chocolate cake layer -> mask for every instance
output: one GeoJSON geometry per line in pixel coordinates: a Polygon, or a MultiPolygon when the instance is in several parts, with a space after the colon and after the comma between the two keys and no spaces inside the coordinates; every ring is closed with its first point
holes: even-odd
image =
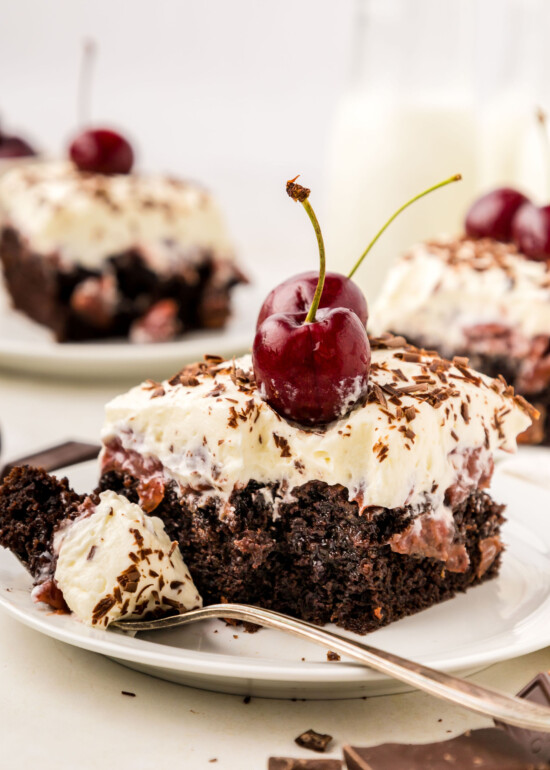
{"type": "Polygon", "coordinates": [[[76,514],[77,508],[84,498],[70,488],[66,478],[58,479],[40,469],[25,466],[14,468],[0,486],[0,544],[14,553],[35,579],[52,568],[52,540],[54,531],[59,522],[76,514]]]}
{"type": "Polygon", "coordinates": [[[14,228],[5,227],[0,235],[0,260],[3,267],[5,282],[14,306],[35,321],[51,329],[59,342],[130,336],[137,323],[143,327],[149,341],[154,341],[155,332],[161,339],[194,329],[223,327],[230,315],[230,290],[246,280],[236,266],[220,262],[207,250],[200,250],[194,254],[196,261],[188,275],[183,272],[164,274],[151,271],[136,249],[116,254],[105,260],[102,273],[75,264],[65,268],[49,257],[44,257],[29,250],[14,228]],[[147,316],[156,307],[161,319],[147,316]],[[171,335],[166,333],[166,325],[170,326],[171,335]]]}
{"type": "MultiPolygon", "coordinates": [[[[413,519],[410,509],[365,509],[360,516],[357,503],[348,501],[347,490],[342,486],[311,481],[293,490],[293,502],[280,502],[275,516],[265,485],[252,481],[242,489],[234,491],[230,501],[235,511],[221,519],[214,502],[192,509],[177,493],[177,485],[170,481],[154,514],[162,519],[170,536],[178,541],[197,587],[206,604],[223,601],[250,603],[287,613],[318,624],[333,622],[351,631],[365,633],[441,602],[470,587],[495,577],[499,569],[501,547],[498,539],[503,507],[495,503],[484,491],[475,491],[453,509],[455,533],[451,548],[467,556],[460,566],[438,558],[415,556],[393,550],[389,540],[406,532],[413,519]]],[[[138,480],[123,472],[111,471],[102,476],[99,488],[115,490],[138,502],[138,480]]],[[[430,542],[425,542],[425,552],[430,552],[430,542]]]]}

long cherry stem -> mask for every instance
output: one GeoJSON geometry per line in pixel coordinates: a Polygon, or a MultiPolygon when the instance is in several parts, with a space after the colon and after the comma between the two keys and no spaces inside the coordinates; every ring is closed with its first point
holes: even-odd
{"type": "Polygon", "coordinates": [[[325,247],[321,229],[316,216],[312,207],[308,200],[310,190],[299,185],[295,181],[297,177],[287,182],[287,193],[292,199],[301,203],[305,210],[313,226],[317,239],[319,251],[320,263],[319,278],[312,302],[306,317],[304,323],[313,323],[316,319],[316,313],[318,309],[324,286],[326,269],[325,247]]]}
{"type": "Polygon", "coordinates": [[[348,275],[351,279],[363,261],[380,237],[392,222],[396,219],[398,215],[416,201],[434,191],[451,183],[462,179],[461,174],[457,174],[425,190],[408,201],[397,210],[388,220],[374,237],[348,275]]]}
{"type": "Polygon", "coordinates": [[[78,94],[78,119],[80,126],[84,126],[89,123],[90,119],[91,90],[92,80],[92,71],[96,53],[96,44],[94,40],[90,39],[86,39],[83,44],[83,49],[79,75],[78,94]]]}

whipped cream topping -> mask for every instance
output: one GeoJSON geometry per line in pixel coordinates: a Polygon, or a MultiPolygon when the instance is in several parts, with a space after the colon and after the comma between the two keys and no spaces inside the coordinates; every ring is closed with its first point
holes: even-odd
{"type": "Polygon", "coordinates": [[[409,338],[435,345],[445,354],[449,355],[455,350],[470,349],[469,332],[478,328],[495,324],[514,330],[516,352],[520,356],[528,351],[527,342],[536,336],[550,334],[550,269],[548,264],[529,260],[520,254],[512,244],[499,243],[490,239],[474,240],[442,240],[416,245],[391,269],[377,301],[371,310],[369,328],[375,335],[389,331],[406,334],[409,338]]]}
{"type": "Polygon", "coordinates": [[[54,257],[64,264],[77,264],[90,269],[99,269],[106,258],[134,248],[139,250],[152,268],[158,271],[176,270],[183,259],[192,263],[200,258],[199,250],[210,249],[219,259],[232,259],[233,253],[220,212],[212,196],[197,185],[160,175],[105,175],[82,173],[70,162],[50,161],[19,166],[0,176],[0,223],[13,227],[31,250],[39,254],[54,257]]]}
{"type": "Polygon", "coordinates": [[[234,488],[244,487],[250,480],[277,485],[277,499],[287,499],[294,488],[314,479],[347,487],[350,500],[356,500],[362,508],[373,506],[393,508],[409,505],[423,509],[430,504],[446,518],[445,493],[455,487],[463,494],[490,477],[494,450],[514,451],[516,436],[530,424],[529,407],[501,382],[473,372],[462,359],[452,364],[406,344],[402,337],[372,340],[372,359],[368,399],[343,418],[320,428],[305,428],[282,418],[263,400],[255,387],[250,356],[222,364],[214,360],[187,368],[170,380],[162,383],[146,382],[108,403],[103,433],[102,468],[135,471],[149,491],[170,478],[179,484],[181,494],[203,501],[208,498],[224,502],[219,515],[231,515],[229,499],[234,488]]]}
{"type": "Polygon", "coordinates": [[[202,606],[202,601],[188,571],[176,542],[170,540],[160,518],[147,516],[138,505],[111,491],[101,493],[99,504],[91,510],[85,509],[81,517],[67,523],[55,534],[53,546],[57,559],[54,577],[70,610],[84,623],[98,627],[106,627],[115,620],[142,616],[149,613],[160,614],[175,610],[183,611],[202,606]]]}

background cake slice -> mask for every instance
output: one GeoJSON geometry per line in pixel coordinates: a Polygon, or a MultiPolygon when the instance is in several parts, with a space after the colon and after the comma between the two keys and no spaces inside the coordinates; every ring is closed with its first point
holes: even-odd
{"type": "Polygon", "coordinates": [[[380,295],[371,311],[369,327],[373,333],[392,332],[405,335],[410,342],[438,350],[444,356],[467,356],[475,368],[492,376],[503,375],[510,384],[536,406],[542,417],[523,440],[533,443],[550,444],[550,262],[527,259],[514,244],[487,238],[462,237],[457,239],[440,239],[415,246],[392,268],[380,295]]]}
{"type": "Polygon", "coordinates": [[[52,330],[59,341],[128,336],[138,342],[161,341],[195,328],[222,328],[230,315],[230,289],[246,280],[237,265],[221,214],[213,197],[200,186],[159,175],[88,173],[69,162],[42,162],[13,169],[0,178],[0,260],[3,266],[5,283],[15,308],[52,330]]]}
{"type": "Polygon", "coordinates": [[[177,539],[205,603],[230,600],[267,606],[318,623],[332,622],[363,633],[434,604],[497,574],[502,546],[499,535],[503,508],[488,495],[495,449],[514,450],[516,436],[530,424],[532,409],[502,382],[477,374],[461,358],[452,363],[406,344],[402,338],[371,339],[372,361],[367,395],[346,416],[326,425],[306,427],[283,418],[264,400],[255,383],[250,356],[230,363],[211,357],[162,383],[146,382],[107,404],[103,439],[101,488],[115,489],[162,518],[171,537],[177,539]]]}

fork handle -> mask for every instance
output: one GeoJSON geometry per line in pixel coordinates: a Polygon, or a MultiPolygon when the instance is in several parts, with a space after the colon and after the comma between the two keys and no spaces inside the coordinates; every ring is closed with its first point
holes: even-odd
{"type": "Polygon", "coordinates": [[[208,619],[229,619],[249,622],[286,632],[305,640],[320,645],[363,664],[379,672],[446,701],[460,705],[474,712],[508,724],[543,732],[550,732],[550,709],[519,698],[501,693],[368,645],[345,637],[310,623],[273,611],[252,606],[228,603],[208,606],[176,616],[150,621],[122,621],[115,624],[119,629],[134,631],[164,629],[208,619]]]}

